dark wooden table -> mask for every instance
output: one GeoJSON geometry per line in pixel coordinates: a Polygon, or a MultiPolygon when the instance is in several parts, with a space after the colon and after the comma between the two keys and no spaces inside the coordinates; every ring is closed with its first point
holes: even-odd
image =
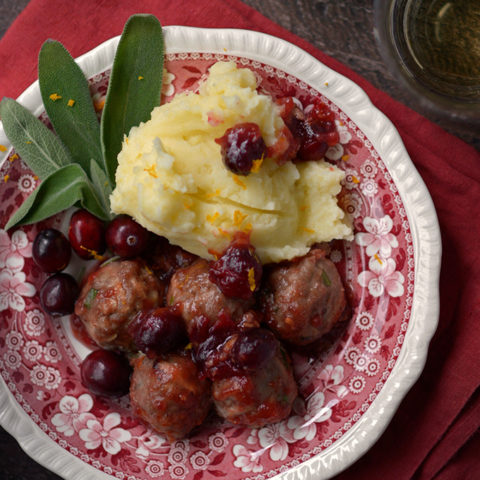
{"type": "MultiPolygon", "coordinates": [[[[378,51],[373,32],[374,28],[373,0],[288,0],[243,0],[249,5],[255,8],[269,18],[308,41],[326,53],[339,60],[364,77],[377,87],[396,99],[415,109],[416,105],[415,99],[407,92],[389,72],[378,51]]],[[[40,466],[23,453],[15,440],[1,428],[0,431],[0,477],[4,480],[53,480],[59,477],[40,466]]],[[[0,39],[11,23],[27,4],[29,0],[0,0],[0,39]]],[[[467,126],[458,125],[447,129],[480,150],[480,134],[467,126]]]]}

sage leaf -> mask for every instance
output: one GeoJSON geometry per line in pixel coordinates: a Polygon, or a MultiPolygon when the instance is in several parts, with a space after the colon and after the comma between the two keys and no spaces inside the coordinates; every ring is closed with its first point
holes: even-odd
{"type": "Polygon", "coordinates": [[[94,215],[103,220],[107,221],[112,219],[112,216],[110,214],[110,208],[106,209],[97,190],[93,186],[87,176],[85,175],[84,179],[85,181],[82,187],[82,196],[80,200],[80,205],[94,215]]]}
{"type": "Polygon", "coordinates": [[[99,202],[85,173],[81,167],[77,164],[69,164],[58,169],[43,180],[37,188],[23,203],[10,219],[5,227],[6,230],[14,226],[30,224],[41,221],[74,205],[79,203],[93,214],[105,220],[108,218],[99,202]]]}
{"type": "Polygon", "coordinates": [[[121,149],[124,136],[128,134],[132,127],[148,120],[154,107],[160,104],[163,70],[164,46],[162,30],[160,23],[153,15],[139,14],[130,17],[126,23],[118,45],[114,60],[104,109],[101,121],[101,136],[106,172],[113,186],[115,186],[115,173],[117,166],[117,156],[121,149]]]}
{"type": "Polygon", "coordinates": [[[0,116],[2,120],[4,130],[6,134],[16,151],[30,168],[40,179],[44,179],[61,167],[67,165],[72,162],[72,158],[67,150],[57,136],[27,109],[11,98],[4,98],[0,103],[0,116]]]}
{"type": "Polygon", "coordinates": [[[39,54],[38,67],[39,85],[44,105],[49,118],[56,132],[70,152],[73,159],[88,172],[91,157],[98,162],[102,162],[102,152],[100,138],[100,125],[93,104],[87,80],[83,72],[63,45],[59,41],[47,40],[42,46],[39,54]]]}
{"type": "Polygon", "coordinates": [[[99,195],[100,200],[102,203],[105,211],[108,212],[110,211],[110,202],[109,198],[112,192],[112,190],[109,179],[108,179],[106,174],[93,158],[90,161],[90,177],[92,181],[94,187],[96,191],[99,195]]]}

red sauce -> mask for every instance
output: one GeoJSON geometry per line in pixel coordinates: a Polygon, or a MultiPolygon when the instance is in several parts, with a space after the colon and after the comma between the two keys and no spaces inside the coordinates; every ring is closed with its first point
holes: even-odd
{"type": "Polygon", "coordinates": [[[72,332],[75,338],[87,347],[92,348],[98,348],[98,345],[91,339],[86,330],[83,324],[77,315],[74,314],[70,316],[70,324],[72,332]]]}

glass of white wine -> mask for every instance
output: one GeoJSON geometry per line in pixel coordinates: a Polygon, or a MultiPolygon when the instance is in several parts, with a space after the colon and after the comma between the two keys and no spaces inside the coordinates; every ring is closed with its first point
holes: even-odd
{"type": "Polygon", "coordinates": [[[480,126],[480,0],[375,0],[376,34],[381,53],[392,71],[415,95],[421,109],[428,109],[454,122],[468,122],[471,126],[476,125],[480,126]]]}

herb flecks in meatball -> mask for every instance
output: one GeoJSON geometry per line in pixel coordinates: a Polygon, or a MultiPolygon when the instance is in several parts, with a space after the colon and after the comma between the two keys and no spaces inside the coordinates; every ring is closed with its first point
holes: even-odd
{"type": "Polygon", "coordinates": [[[221,291],[216,284],[209,279],[209,263],[201,258],[188,267],[176,271],[171,280],[167,295],[167,302],[169,306],[174,306],[181,314],[186,324],[188,334],[191,340],[194,333],[200,329],[206,332],[218,321],[227,317],[236,323],[241,321],[243,314],[253,306],[253,299],[245,300],[238,298],[227,297],[221,291]]]}
{"type": "Polygon", "coordinates": [[[139,417],[149,424],[158,432],[172,441],[186,437],[192,429],[201,424],[208,414],[211,404],[210,382],[205,378],[200,376],[199,371],[190,357],[176,354],[169,354],[151,358],[142,355],[134,361],[134,369],[131,379],[130,396],[133,412],[139,417]]]}
{"type": "Polygon", "coordinates": [[[325,252],[321,249],[313,249],[305,256],[289,262],[285,262],[271,267],[265,277],[265,283],[261,301],[266,323],[281,339],[297,345],[306,345],[318,339],[331,330],[336,323],[341,317],[346,305],[345,292],[338,272],[334,264],[325,257],[325,252]]]}
{"type": "Polygon", "coordinates": [[[101,347],[130,351],[136,350],[131,335],[127,332],[127,327],[139,311],[151,309],[162,305],[165,287],[162,283],[141,260],[124,260],[111,262],[99,268],[89,275],[82,289],[75,306],[75,313],[82,321],[90,337],[101,347]]]}
{"type": "Polygon", "coordinates": [[[232,423],[252,427],[260,427],[283,420],[290,414],[293,403],[297,395],[297,386],[294,378],[289,357],[277,340],[277,347],[271,357],[259,369],[231,375],[212,382],[212,393],[216,409],[219,415],[232,423]]]}

